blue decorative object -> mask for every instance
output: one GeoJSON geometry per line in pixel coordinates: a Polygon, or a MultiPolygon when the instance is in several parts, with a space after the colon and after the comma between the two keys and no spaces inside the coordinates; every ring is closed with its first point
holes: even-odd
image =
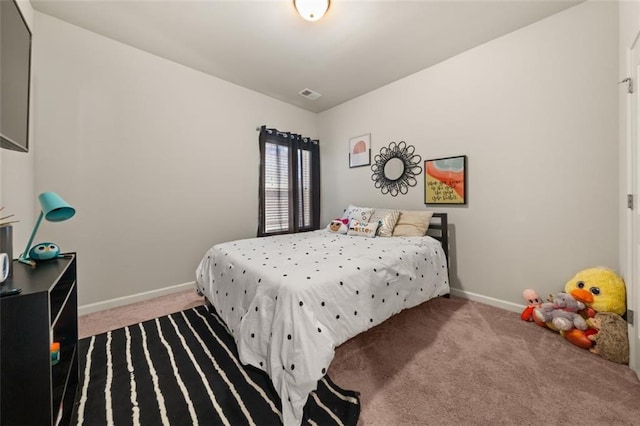
{"type": "Polygon", "coordinates": [[[28,254],[29,258],[35,260],[47,260],[59,257],[60,253],[60,249],[58,245],[54,243],[48,242],[38,244],[31,248],[28,254]]]}
{"type": "MultiPolygon", "coordinates": [[[[53,192],[43,192],[38,197],[39,201],[42,208],[24,252],[19,257],[20,262],[31,265],[35,265],[35,261],[31,258],[32,252],[31,247],[34,239],[43,217],[48,221],[53,222],[59,222],[67,220],[75,215],[75,209],[72,207],[57,194],[53,192]]],[[[60,256],[58,248],[56,257],[60,256]]],[[[48,260],[54,257],[47,257],[48,260]]]]}

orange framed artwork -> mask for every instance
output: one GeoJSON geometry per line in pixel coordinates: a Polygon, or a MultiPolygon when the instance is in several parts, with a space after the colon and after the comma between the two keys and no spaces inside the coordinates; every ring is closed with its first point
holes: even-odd
{"type": "Polygon", "coordinates": [[[349,166],[350,168],[370,165],[371,161],[370,134],[360,135],[349,139],[349,166]]]}
{"type": "Polygon", "coordinates": [[[467,156],[459,156],[427,160],[426,159],[424,167],[425,173],[425,204],[444,204],[465,205],[467,201],[467,156]]]}

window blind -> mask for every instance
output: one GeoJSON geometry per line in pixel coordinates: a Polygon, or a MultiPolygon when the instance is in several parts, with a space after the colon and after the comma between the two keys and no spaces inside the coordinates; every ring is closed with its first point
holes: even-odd
{"type": "Polygon", "coordinates": [[[258,236],[313,230],[319,228],[320,195],[319,160],[319,143],[292,133],[280,132],[274,129],[267,129],[263,126],[260,130],[260,147],[261,157],[260,180],[260,198],[258,236]]]}
{"type": "Polygon", "coordinates": [[[265,208],[265,233],[278,233],[288,230],[290,217],[289,212],[289,148],[275,143],[266,143],[265,168],[265,192],[264,196],[265,208]]]}

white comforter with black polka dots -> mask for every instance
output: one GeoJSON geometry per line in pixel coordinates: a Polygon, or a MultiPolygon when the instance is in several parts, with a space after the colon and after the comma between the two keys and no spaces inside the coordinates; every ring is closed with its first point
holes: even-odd
{"type": "Polygon", "coordinates": [[[237,344],[240,360],[268,372],[283,402],[283,421],[286,426],[301,424],[303,408],[309,394],[324,375],[334,355],[334,348],[350,338],[382,322],[394,314],[437,296],[449,293],[446,260],[440,243],[431,237],[413,237],[371,238],[341,235],[322,230],[312,232],[242,240],[216,245],[205,254],[197,269],[197,287],[209,300],[226,323],[237,344]]]}

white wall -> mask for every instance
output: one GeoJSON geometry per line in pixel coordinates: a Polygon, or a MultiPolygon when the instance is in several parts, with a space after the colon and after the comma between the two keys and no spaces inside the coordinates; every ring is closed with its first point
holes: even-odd
{"type": "MultiPolygon", "coordinates": [[[[13,254],[15,259],[24,250],[33,227],[36,216],[36,210],[34,188],[34,166],[35,152],[37,144],[33,135],[34,123],[32,114],[30,122],[29,152],[25,153],[8,150],[0,149],[0,205],[4,206],[3,215],[14,214],[13,220],[19,220],[19,223],[13,224],[13,254]]],[[[28,0],[18,0],[18,5],[30,29],[34,34],[34,10],[28,0]]],[[[29,106],[33,112],[33,99],[35,88],[32,80],[31,91],[32,102],[29,106]]],[[[32,54],[32,62],[36,56],[32,54]]]]}
{"type": "Polygon", "coordinates": [[[59,243],[64,251],[78,251],[79,305],[87,304],[154,290],[195,280],[195,269],[205,251],[215,243],[255,236],[257,227],[259,154],[256,127],[262,124],[317,137],[316,115],[95,34],[46,15],[35,12],[36,34],[34,46],[37,63],[35,71],[35,135],[38,147],[36,159],[36,191],[56,191],[78,210],[71,221],[42,225],[38,240],[49,239],[59,243]]]}
{"type": "Polygon", "coordinates": [[[561,290],[574,273],[589,266],[604,265],[619,269],[618,240],[618,110],[617,3],[590,1],[495,40],[321,114],[319,124],[322,147],[322,216],[325,223],[350,204],[423,210],[423,180],[405,196],[385,196],[373,186],[369,167],[349,169],[347,159],[349,137],[371,132],[373,155],[392,141],[406,140],[424,159],[466,154],[468,158],[468,206],[435,208],[449,213],[453,238],[451,285],[461,291],[481,295],[481,299],[492,304],[493,298],[521,305],[523,288],[535,288],[541,296],[561,290]]]}
{"type": "Polygon", "coordinates": [[[265,124],[322,138],[323,222],[337,214],[349,203],[424,209],[422,181],[404,197],[384,196],[372,186],[370,168],[347,168],[347,138],[371,131],[374,154],[392,140],[407,140],[424,159],[459,154],[469,155],[469,206],[435,209],[449,212],[453,237],[452,284],[463,291],[520,304],[522,288],[536,288],[542,295],[559,290],[576,270],[599,263],[618,268],[618,174],[596,172],[618,169],[617,130],[617,88],[610,82],[617,77],[617,11],[614,3],[589,2],[508,35],[317,116],[86,31],[43,14],[35,13],[32,154],[1,153],[2,204],[13,197],[30,216],[22,222],[14,251],[21,251],[33,223],[36,193],[46,190],[57,191],[79,210],[70,222],[43,225],[38,239],[58,242],[64,250],[79,251],[80,305],[162,288],[193,280],[193,271],[203,251],[215,242],[252,236],[256,230],[258,157],[256,125],[265,124]],[[35,185],[33,167],[21,167],[14,157],[31,163],[37,146],[35,185]],[[495,257],[484,255],[491,247],[495,257]]]}

